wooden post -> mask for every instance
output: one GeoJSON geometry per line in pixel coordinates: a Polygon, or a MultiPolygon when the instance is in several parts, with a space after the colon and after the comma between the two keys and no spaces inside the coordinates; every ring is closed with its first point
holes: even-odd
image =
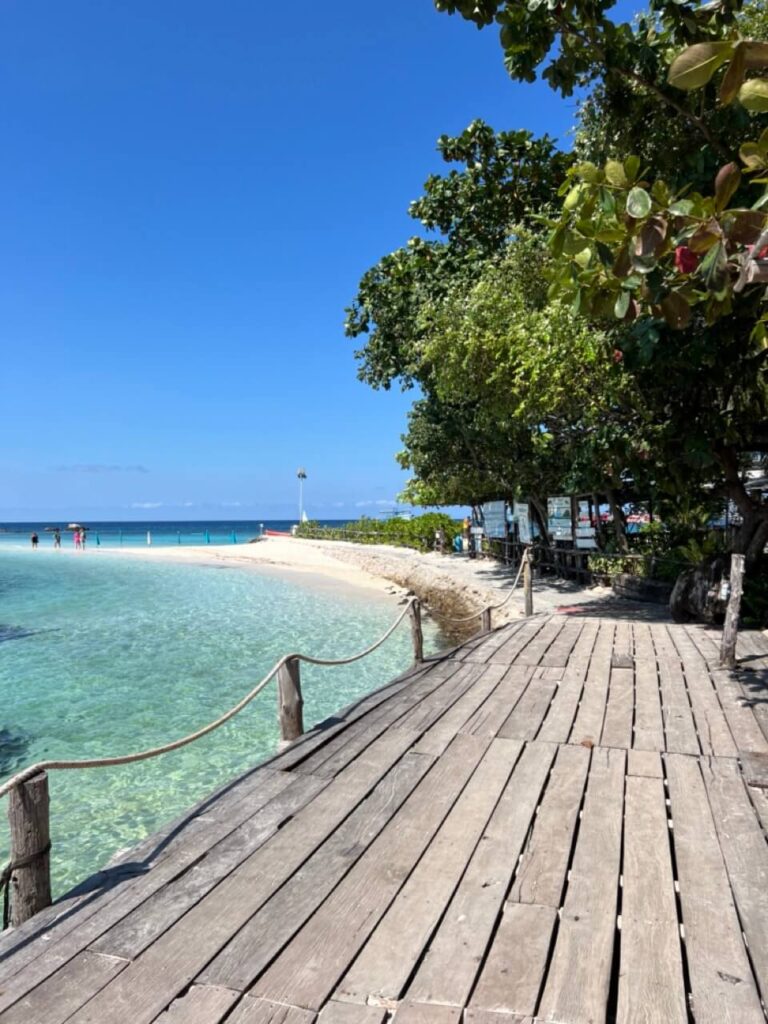
{"type": "Polygon", "coordinates": [[[492,609],[488,607],[483,609],[482,613],[481,628],[481,632],[490,632],[492,628],[492,609]]]}
{"type": "Polygon", "coordinates": [[[419,664],[424,661],[423,650],[423,638],[421,622],[421,607],[419,599],[415,599],[410,607],[411,629],[415,663],[419,664]]]}
{"type": "Polygon", "coordinates": [[[278,674],[278,709],[281,739],[283,743],[288,743],[300,737],[304,733],[303,718],[303,700],[301,692],[300,673],[300,661],[296,658],[291,658],[279,667],[278,674]]]}
{"type": "Polygon", "coordinates": [[[49,806],[48,778],[46,771],[42,771],[10,791],[9,796],[8,815],[10,827],[10,851],[11,863],[20,865],[12,871],[9,890],[11,907],[10,924],[16,927],[51,904],[49,806]]]}
{"type": "Polygon", "coordinates": [[[531,565],[531,551],[530,547],[526,547],[523,554],[524,561],[523,578],[524,588],[525,616],[530,617],[533,613],[533,585],[531,565]]]}
{"type": "Polygon", "coordinates": [[[734,668],[736,664],[736,649],[738,624],[743,587],[743,577],[746,557],[742,554],[734,554],[731,561],[730,580],[730,591],[720,650],[720,664],[728,668],[734,668]]]}

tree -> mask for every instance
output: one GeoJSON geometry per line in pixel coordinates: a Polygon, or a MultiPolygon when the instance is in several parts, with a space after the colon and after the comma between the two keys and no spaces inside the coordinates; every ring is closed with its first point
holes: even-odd
{"type": "Polygon", "coordinates": [[[420,313],[425,303],[440,300],[451,283],[460,280],[470,284],[484,264],[504,250],[513,224],[523,223],[546,211],[554,212],[558,189],[565,179],[571,157],[557,152],[551,138],[536,139],[527,131],[496,133],[482,121],[475,121],[458,137],[441,136],[437,146],[445,162],[463,164],[462,170],[452,169],[445,176],[433,175],[426,182],[424,195],[412,203],[408,213],[426,229],[442,237],[427,240],[421,236],[412,237],[406,245],[387,255],[363,275],[353,305],[347,310],[346,333],[351,338],[366,337],[365,346],[357,352],[360,378],[375,388],[389,388],[396,379],[405,387],[428,384],[429,368],[422,358],[420,313]]]}
{"type": "Polygon", "coordinates": [[[530,0],[526,5],[506,0],[435,0],[438,10],[459,14],[481,27],[497,21],[511,77],[530,82],[540,69],[551,86],[567,96],[578,86],[591,85],[593,91],[582,110],[576,161],[562,190],[561,214],[552,221],[550,244],[555,261],[550,296],[570,303],[572,311],[602,322],[634,375],[656,435],[667,486],[674,469],[698,467],[699,480],[716,483],[738,505],[745,522],[736,546],[754,559],[768,538],[768,506],[746,491],[740,470],[745,452],[768,451],[767,309],[765,303],[768,257],[768,131],[760,132],[768,106],[768,45],[754,35],[765,23],[765,5],[724,0],[695,8],[668,0],[655,0],[649,14],[634,25],[612,23],[604,0],[530,0]]]}

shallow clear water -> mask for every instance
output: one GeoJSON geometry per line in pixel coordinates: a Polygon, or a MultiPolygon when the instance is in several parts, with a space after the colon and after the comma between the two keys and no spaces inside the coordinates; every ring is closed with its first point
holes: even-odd
{"type": "MultiPolygon", "coordinates": [[[[252,569],[163,564],[102,554],[98,557],[4,549],[0,559],[0,779],[39,759],[112,756],[161,744],[201,727],[238,701],[279,657],[290,650],[337,658],[361,650],[383,633],[399,611],[395,602],[374,592],[344,590],[327,583],[266,576],[252,569]]],[[[53,883],[56,895],[104,864],[114,851],[135,843],[236,774],[275,751],[278,740],[275,687],[270,686],[232,722],[192,745],[150,761],[124,766],[50,773],[53,883]]],[[[384,646],[362,661],[339,669],[301,665],[307,728],[407,668],[412,657],[407,621],[384,646]]],[[[436,626],[425,622],[427,647],[438,643],[436,626]]],[[[7,832],[0,830],[3,861],[7,852],[7,832]]]]}

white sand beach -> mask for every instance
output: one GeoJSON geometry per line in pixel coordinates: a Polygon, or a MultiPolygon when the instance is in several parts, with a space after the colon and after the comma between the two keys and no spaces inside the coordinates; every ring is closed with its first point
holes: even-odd
{"type": "MultiPolygon", "coordinates": [[[[443,555],[384,545],[363,545],[345,542],[308,540],[285,537],[268,537],[256,543],[235,545],[175,546],[121,549],[117,556],[178,562],[239,565],[261,571],[305,575],[320,584],[361,588],[401,598],[408,593],[418,594],[437,615],[460,616],[499,602],[509,594],[515,575],[511,569],[493,561],[482,559],[473,560],[464,555],[443,555]]],[[[587,614],[611,614],[617,607],[622,610],[637,609],[634,603],[615,598],[609,587],[582,587],[564,580],[538,580],[534,587],[534,611],[538,613],[569,612],[587,614]]],[[[511,621],[523,616],[523,594],[519,584],[515,592],[503,608],[494,614],[494,622],[511,621]]],[[[657,606],[641,605],[638,610],[646,614],[663,610],[657,606]]]]}

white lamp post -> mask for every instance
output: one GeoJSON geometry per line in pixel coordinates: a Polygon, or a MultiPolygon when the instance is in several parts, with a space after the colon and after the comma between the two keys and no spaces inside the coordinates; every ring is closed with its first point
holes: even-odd
{"type": "Polygon", "coordinates": [[[299,523],[303,522],[303,482],[307,477],[306,470],[302,467],[300,467],[297,472],[297,477],[299,481],[299,523]]]}

